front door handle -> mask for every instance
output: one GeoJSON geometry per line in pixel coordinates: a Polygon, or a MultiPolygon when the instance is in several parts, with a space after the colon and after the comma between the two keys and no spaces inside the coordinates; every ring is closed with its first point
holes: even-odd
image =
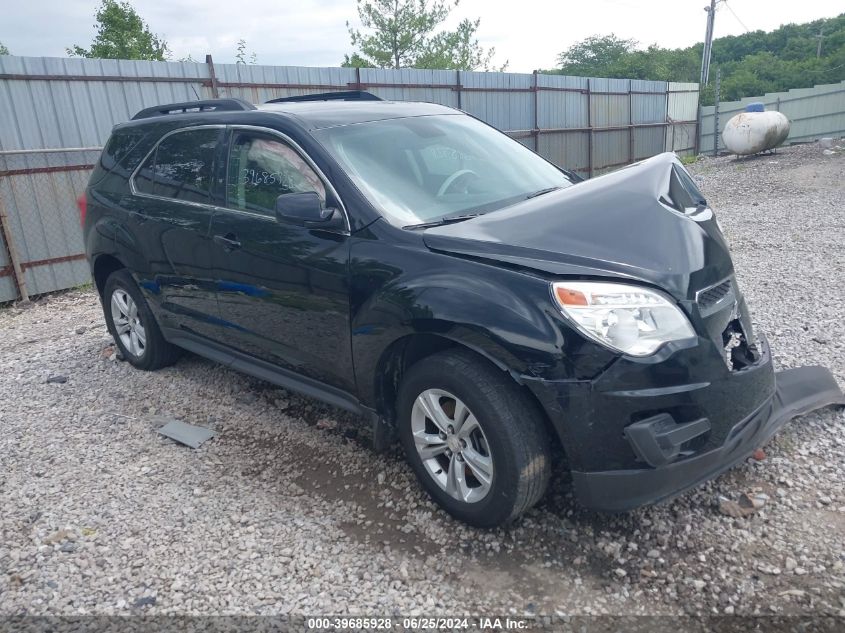
{"type": "Polygon", "coordinates": [[[239,249],[241,246],[241,242],[237,240],[237,236],[233,233],[229,233],[225,235],[213,235],[213,241],[218,244],[223,246],[225,250],[230,250],[239,249]]]}

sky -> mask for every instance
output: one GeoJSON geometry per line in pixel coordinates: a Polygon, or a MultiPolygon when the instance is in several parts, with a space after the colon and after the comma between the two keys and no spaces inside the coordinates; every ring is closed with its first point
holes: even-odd
{"type": "MultiPolygon", "coordinates": [[[[355,0],[250,0],[246,2],[210,2],[206,0],[130,0],[132,4],[154,32],[167,40],[174,60],[190,55],[199,62],[210,52],[217,63],[233,63],[238,39],[246,39],[248,53],[256,52],[258,64],[316,66],[337,66],[351,49],[346,23],[358,24],[355,0]]],[[[508,63],[508,72],[527,72],[554,67],[558,53],[588,36],[613,33],[622,38],[638,40],[643,46],[656,43],[664,47],[684,47],[703,40],[708,0],[462,0],[444,26],[454,25],[462,18],[482,18],[478,35],[482,46],[496,48],[495,64],[508,63]]],[[[0,20],[0,39],[14,55],[64,57],[66,48],[73,45],[89,46],[95,34],[94,15],[100,0],[4,0],[0,20]]],[[[844,0],[726,0],[716,12],[715,37],[741,34],[747,30],[772,30],[782,24],[834,16],[845,11],[844,0]]]]}

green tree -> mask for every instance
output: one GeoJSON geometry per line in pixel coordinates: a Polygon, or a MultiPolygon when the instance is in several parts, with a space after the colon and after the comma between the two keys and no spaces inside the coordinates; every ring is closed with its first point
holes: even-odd
{"type": "Polygon", "coordinates": [[[478,69],[486,71],[492,70],[503,71],[509,66],[507,61],[502,65],[496,68],[492,68],[492,60],[495,54],[495,47],[487,49],[480,46],[476,34],[480,24],[480,18],[473,21],[464,18],[454,31],[440,32],[429,39],[425,50],[414,62],[415,68],[459,70],[473,70],[478,69]]]}
{"type": "Polygon", "coordinates": [[[357,0],[358,17],[365,31],[352,28],[347,21],[352,46],[358,49],[350,56],[345,56],[343,66],[394,68],[405,67],[470,70],[489,67],[494,50],[486,50],[479,45],[476,35],[480,21],[463,20],[454,31],[436,31],[458,4],[459,0],[452,2],[440,0],[357,0]]]}
{"type": "Polygon", "coordinates": [[[8,55],[10,54],[8,49],[1,41],[0,43],[0,55],[8,55]]]}
{"type": "Polygon", "coordinates": [[[246,50],[247,45],[245,39],[238,40],[236,49],[237,51],[235,56],[236,64],[243,65],[248,64],[257,64],[257,56],[254,51],[247,55],[246,50]]]}
{"type": "Polygon", "coordinates": [[[622,71],[624,60],[636,50],[637,42],[631,39],[622,39],[612,34],[605,36],[591,36],[573,45],[558,56],[559,72],[565,74],[584,76],[613,76],[622,71]]]}
{"type": "MultiPolygon", "coordinates": [[[[835,83],[845,79],[845,13],[836,17],[803,24],[786,24],[771,32],[755,31],[741,35],[718,38],[713,43],[711,83],[701,89],[701,104],[712,104],[714,98],[713,81],[717,67],[721,72],[721,100],[728,100],[826,83],[835,83]],[[818,34],[822,33],[820,50],[818,34]]],[[[559,67],[549,72],[574,75],[693,82],[698,82],[702,47],[701,43],[682,49],[667,49],[654,45],[640,50],[636,42],[609,35],[590,37],[570,47],[559,56],[559,67]]]]}
{"type": "Polygon", "coordinates": [[[356,52],[351,55],[344,55],[344,60],[341,64],[341,67],[362,68],[373,68],[376,66],[371,61],[364,58],[356,52]]]}
{"type": "Polygon", "coordinates": [[[103,0],[95,15],[97,33],[90,47],[86,49],[76,45],[66,49],[69,55],[90,58],[135,59],[165,61],[169,54],[169,49],[164,39],[151,32],[148,26],[128,1],[119,2],[115,0],[103,0]]]}

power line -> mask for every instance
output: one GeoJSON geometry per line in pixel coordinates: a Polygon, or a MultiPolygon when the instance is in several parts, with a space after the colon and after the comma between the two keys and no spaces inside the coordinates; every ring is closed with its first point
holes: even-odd
{"type": "Polygon", "coordinates": [[[807,73],[822,73],[827,72],[845,67],[845,64],[841,64],[830,68],[822,69],[805,69],[800,72],[807,73]]]}
{"type": "Polygon", "coordinates": [[[724,5],[731,13],[737,21],[746,31],[750,33],[751,31],[742,21],[738,16],[733,10],[728,3],[727,0],[723,0],[724,5]]]}

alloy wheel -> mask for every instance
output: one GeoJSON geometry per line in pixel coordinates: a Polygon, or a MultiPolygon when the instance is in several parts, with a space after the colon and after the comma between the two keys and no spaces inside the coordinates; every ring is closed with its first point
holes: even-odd
{"type": "Polygon", "coordinates": [[[485,498],[490,491],[494,474],[493,459],[486,436],[477,418],[461,400],[449,392],[438,389],[427,389],[420,394],[414,402],[411,418],[411,428],[415,447],[427,472],[441,488],[454,498],[465,503],[475,503],[485,498]]]}
{"type": "Polygon", "coordinates": [[[111,298],[111,314],[116,334],[125,349],[134,356],[141,357],[146,349],[146,333],[138,313],[137,305],[131,296],[124,289],[116,288],[113,292],[111,298]]]}

